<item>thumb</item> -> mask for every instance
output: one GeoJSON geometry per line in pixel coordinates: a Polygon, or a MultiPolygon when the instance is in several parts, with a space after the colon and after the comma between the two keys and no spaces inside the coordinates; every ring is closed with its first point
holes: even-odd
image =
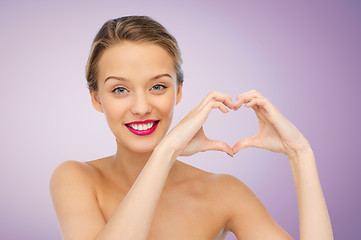
{"type": "Polygon", "coordinates": [[[254,137],[250,137],[244,138],[240,140],[234,145],[232,149],[235,155],[239,150],[249,147],[259,147],[259,143],[257,138],[253,136],[254,137]]]}
{"type": "Polygon", "coordinates": [[[234,153],[232,148],[226,143],[224,141],[214,140],[207,138],[206,143],[205,141],[204,147],[202,151],[202,152],[212,150],[221,151],[225,152],[229,155],[233,157],[234,153]]]}

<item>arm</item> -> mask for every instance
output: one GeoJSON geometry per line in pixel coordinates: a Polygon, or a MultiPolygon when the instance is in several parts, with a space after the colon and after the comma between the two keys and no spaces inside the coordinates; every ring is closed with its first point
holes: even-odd
{"type": "MultiPolygon", "coordinates": [[[[333,239],[332,229],[326,205],[318,177],[315,160],[311,148],[289,157],[290,162],[295,182],[299,207],[300,229],[300,240],[321,239],[333,239]]],[[[228,176],[224,185],[229,187],[228,191],[225,195],[230,196],[227,200],[226,206],[229,206],[229,216],[231,216],[226,227],[235,234],[238,239],[292,239],[273,219],[262,203],[247,186],[235,177],[228,176]]]]}
{"type": "Polygon", "coordinates": [[[234,233],[237,239],[272,240],[289,240],[293,239],[290,235],[277,224],[269,213],[266,208],[253,192],[249,189],[247,185],[235,177],[230,175],[225,175],[221,181],[223,181],[223,195],[227,196],[223,202],[224,206],[229,217],[226,224],[226,229],[234,233]]]}
{"type": "Polygon", "coordinates": [[[114,213],[113,215],[105,227],[96,238],[97,240],[106,239],[146,239],[148,234],[156,207],[161,194],[169,172],[175,160],[175,156],[173,154],[167,147],[157,146],[150,158],[128,193],[114,213]]]}
{"type": "Polygon", "coordinates": [[[210,111],[214,108],[218,108],[224,113],[228,112],[225,106],[234,107],[229,95],[212,92],[161,140],[153,152],[147,163],[129,191],[113,214],[109,221],[105,223],[96,200],[96,195],[89,181],[91,177],[80,167],[81,163],[67,162],[55,170],[51,180],[50,187],[53,200],[62,233],[63,239],[96,239],[101,240],[120,239],[143,240],[147,238],[158,202],[170,170],[177,156],[188,156],[201,151],[214,150],[224,151],[233,156],[233,151],[225,142],[208,139],[204,134],[202,126],[206,120],[210,111]]]}
{"type": "MultiPolygon", "coordinates": [[[[253,90],[242,94],[237,97],[235,109],[239,109],[244,102],[245,106],[254,110],[259,120],[259,128],[257,133],[252,137],[241,139],[233,148],[235,153],[240,150],[247,147],[254,147],[266,149],[273,152],[285,154],[289,159],[296,187],[299,206],[300,224],[300,240],[317,239],[333,239],[332,229],[326,205],[318,177],[315,159],[309,143],[293,124],[286,119],[272,104],[257,91],[253,90]]],[[[259,203],[255,210],[256,215],[262,215],[264,211],[259,203]]],[[[268,220],[261,229],[268,231],[270,230],[266,227],[272,220],[268,220]]],[[[271,236],[275,239],[283,235],[276,233],[271,236]]],[[[238,213],[235,219],[240,218],[238,213]]],[[[256,240],[262,238],[252,238],[256,240]]],[[[274,225],[273,229],[278,228],[274,225]]],[[[249,216],[252,213],[248,211],[249,216]]]]}
{"type": "Polygon", "coordinates": [[[332,229],[330,219],[318,176],[314,155],[311,148],[302,151],[289,157],[291,167],[295,183],[297,194],[299,208],[300,230],[300,239],[333,239],[332,229]]]}

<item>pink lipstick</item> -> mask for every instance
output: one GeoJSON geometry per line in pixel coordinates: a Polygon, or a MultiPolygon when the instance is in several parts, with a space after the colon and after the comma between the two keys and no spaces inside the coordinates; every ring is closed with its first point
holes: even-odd
{"type": "Polygon", "coordinates": [[[139,136],[143,136],[148,135],[152,133],[156,130],[157,126],[158,126],[159,120],[156,120],[150,119],[148,120],[142,121],[138,121],[130,122],[125,124],[129,131],[139,136]],[[132,124],[140,124],[146,124],[150,122],[153,122],[153,126],[150,128],[145,130],[133,129],[134,125],[132,127],[132,124]]]}

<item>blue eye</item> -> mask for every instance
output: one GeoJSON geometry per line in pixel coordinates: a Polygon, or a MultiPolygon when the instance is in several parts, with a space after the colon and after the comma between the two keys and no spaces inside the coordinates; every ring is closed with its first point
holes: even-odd
{"type": "Polygon", "coordinates": [[[124,88],[120,87],[115,89],[112,91],[119,94],[125,93],[125,91],[128,91],[124,88]]]}
{"type": "Polygon", "coordinates": [[[152,89],[154,89],[158,91],[167,88],[163,85],[158,84],[158,85],[153,86],[152,89]]]}

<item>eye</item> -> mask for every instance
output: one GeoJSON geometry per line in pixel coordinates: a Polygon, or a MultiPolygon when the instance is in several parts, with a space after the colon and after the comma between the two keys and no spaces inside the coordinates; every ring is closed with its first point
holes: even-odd
{"type": "Polygon", "coordinates": [[[167,87],[163,85],[158,84],[154,86],[151,88],[157,91],[159,91],[163,89],[167,88],[167,87]]]}
{"type": "Polygon", "coordinates": [[[125,88],[121,87],[117,88],[116,88],[111,92],[119,93],[117,94],[122,94],[126,92],[127,90],[125,88]]]}

